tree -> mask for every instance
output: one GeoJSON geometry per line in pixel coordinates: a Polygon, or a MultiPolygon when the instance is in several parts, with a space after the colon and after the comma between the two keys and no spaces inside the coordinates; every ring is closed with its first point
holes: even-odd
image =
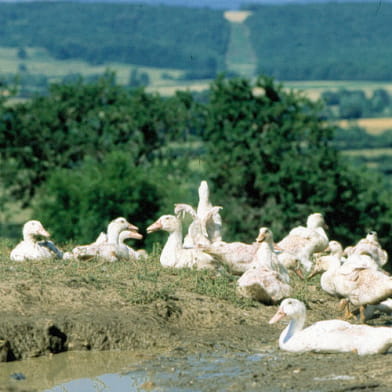
{"type": "MultiPolygon", "coordinates": [[[[213,187],[214,203],[225,207],[222,212],[225,224],[225,239],[253,241],[260,226],[270,226],[277,240],[295,225],[305,223],[307,215],[317,211],[323,213],[330,226],[330,236],[349,244],[365,234],[365,230],[371,227],[379,232],[378,217],[384,222],[390,208],[384,199],[377,194],[382,186],[345,166],[337,152],[331,145],[334,129],[319,117],[321,105],[311,101],[299,93],[284,90],[283,86],[266,77],[261,77],[253,84],[242,78],[228,80],[221,76],[211,85],[211,97],[204,136],[206,152],[205,161],[206,172],[213,187]]],[[[383,224],[379,235],[386,236],[388,224],[383,224]]]]}
{"type": "Polygon", "coordinates": [[[86,83],[81,79],[76,79],[72,83],[51,85],[48,95],[35,97],[25,103],[3,108],[0,126],[0,155],[3,165],[0,177],[16,199],[23,201],[26,206],[31,202],[36,190],[46,179],[49,173],[56,168],[76,168],[87,155],[102,160],[109,151],[121,149],[130,152],[134,158],[136,166],[151,159],[165,146],[166,141],[183,135],[189,125],[187,101],[186,95],[178,95],[165,99],[156,94],[150,94],[141,89],[130,90],[115,84],[114,75],[107,73],[94,82],[86,83]]]}
{"type": "MultiPolygon", "coordinates": [[[[165,187],[154,181],[157,170],[153,168],[138,167],[134,164],[135,160],[130,153],[119,151],[112,151],[102,161],[87,156],[78,170],[68,169],[55,169],[39,190],[39,196],[33,206],[34,215],[39,217],[51,231],[52,236],[58,241],[65,242],[72,240],[80,244],[93,241],[101,231],[106,231],[106,225],[113,219],[120,216],[124,216],[131,222],[139,227],[142,234],[147,221],[154,221],[165,203],[165,187]]],[[[139,241],[138,246],[143,243],[139,241]]]]}

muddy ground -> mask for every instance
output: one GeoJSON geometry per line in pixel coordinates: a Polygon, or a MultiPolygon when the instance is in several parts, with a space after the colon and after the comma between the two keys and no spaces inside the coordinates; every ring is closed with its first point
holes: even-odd
{"type": "MultiPolygon", "coordinates": [[[[232,303],[178,289],[175,294],[165,299],[159,299],[143,305],[128,304],[123,298],[108,290],[97,289],[92,285],[77,285],[73,287],[55,281],[42,283],[32,280],[12,282],[12,279],[0,282],[1,311],[0,315],[1,361],[19,360],[38,356],[54,354],[69,350],[131,350],[168,349],[175,352],[191,353],[223,349],[248,352],[278,352],[278,338],[285,324],[269,325],[268,321],[278,307],[259,304],[243,309],[232,303]]],[[[392,391],[392,354],[359,357],[355,354],[301,354],[279,353],[279,362],[266,358],[260,369],[242,379],[244,390],[251,390],[338,391],[354,391],[359,390],[392,391]]],[[[317,284],[309,284],[307,288],[308,322],[339,317],[336,300],[321,292],[317,284]]],[[[375,325],[389,324],[388,316],[381,316],[368,322],[375,325]]],[[[1,385],[0,391],[11,390],[1,385]]]]}

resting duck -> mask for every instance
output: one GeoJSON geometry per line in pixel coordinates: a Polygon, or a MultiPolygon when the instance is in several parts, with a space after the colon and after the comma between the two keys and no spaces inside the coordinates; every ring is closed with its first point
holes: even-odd
{"type": "Polygon", "coordinates": [[[218,241],[208,245],[208,244],[201,246],[201,248],[205,253],[209,254],[221,263],[229,267],[230,271],[234,274],[242,274],[249,269],[254,259],[259,246],[257,242],[251,244],[247,244],[242,242],[233,242],[229,243],[224,241],[218,241]]]}
{"type": "Polygon", "coordinates": [[[314,213],[308,216],[306,227],[300,226],[291,230],[288,235],[281,240],[277,245],[278,249],[290,253],[298,259],[307,273],[311,270],[313,264],[312,257],[314,253],[321,252],[328,246],[328,238],[324,229],[327,227],[322,214],[318,213],[314,213]]]}
{"type": "Polygon", "coordinates": [[[237,283],[237,293],[241,296],[259,301],[266,304],[275,303],[291,294],[291,288],[289,284],[289,276],[285,267],[280,264],[276,255],[273,249],[273,238],[272,233],[268,228],[264,227],[259,230],[259,234],[256,240],[258,244],[258,248],[251,266],[239,279],[237,283]]]}
{"type": "Polygon", "coordinates": [[[125,241],[129,239],[142,239],[142,235],[140,233],[133,231],[129,230],[125,230],[119,233],[119,246],[123,251],[124,257],[122,258],[130,260],[136,260],[147,257],[147,255],[146,251],[142,250],[135,250],[131,247],[126,244],[125,241]]]}
{"type": "Polygon", "coordinates": [[[304,303],[296,299],[290,298],[283,300],[276,313],[269,322],[271,324],[275,323],[287,316],[290,320],[288,325],[281,334],[279,340],[279,347],[283,350],[293,352],[307,352],[309,351],[323,353],[352,352],[362,355],[383,353],[387,352],[392,345],[392,328],[386,327],[373,327],[365,325],[354,325],[342,320],[330,320],[320,321],[304,329],[306,317],[306,309],[304,303]]]}
{"type": "Polygon", "coordinates": [[[138,232],[138,228],[129,222],[123,217],[118,217],[109,223],[107,230],[107,236],[106,241],[102,236],[100,241],[87,245],[75,247],[72,252],[72,256],[79,259],[86,260],[91,259],[95,257],[99,257],[111,262],[116,261],[122,258],[127,259],[129,258],[129,252],[125,244],[120,244],[119,240],[121,232],[127,230],[132,233],[132,238],[137,239],[141,239],[142,235],[138,232]]]}
{"type": "Polygon", "coordinates": [[[163,215],[155,222],[147,228],[147,233],[155,232],[160,230],[167,231],[169,235],[168,239],[162,250],[160,257],[160,264],[165,267],[184,268],[185,267],[201,269],[211,269],[215,268],[216,264],[215,260],[211,256],[196,248],[184,248],[183,245],[182,224],[180,218],[173,215],[163,215]]]}
{"type": "Polygon", "coordinates": [[[60,258],[64,257],[62,251],[57,248],[53,242],[48,240],[50,235],[43,226],[41,222],[37,220],[30,220],[23,225],[23,240],[10,252],[10,259],[13,261],[19,261],[43,259],[60,258]],[[42,240],[43,237],[46,240],[42,240]]]}

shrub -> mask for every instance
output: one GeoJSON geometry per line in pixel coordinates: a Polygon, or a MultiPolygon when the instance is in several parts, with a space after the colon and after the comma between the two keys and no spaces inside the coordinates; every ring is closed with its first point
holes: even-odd
{"type": "MultiPolygon", "coordinates": [[[[93,241],[101,231],[106,231],[107,224],[113,219],[119,216],[124,216],[131,222],[139,227],[141,233],[146,224],[157,218],[163,202],[165,193],[163,187],[153,182],[156,175],[151,175],[149,171],[144,167],[135,166],[133,158],[129,153],[120,151],[111,152],[100,162],[90,157],[85,159],[79,170],[61,169],[55,170],[40,190],[36,201],[33,206],[34,216],[43,221],[57,241],[77,241],[78,244],[93,241]]],[[[137,245],[144,245],[139,241],[137,245]]]]}

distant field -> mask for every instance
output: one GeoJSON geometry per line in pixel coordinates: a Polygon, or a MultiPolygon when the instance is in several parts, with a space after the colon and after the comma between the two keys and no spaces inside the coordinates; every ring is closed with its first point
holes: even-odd
{"type": "Polygon", "coordinates": [[[392,130],[392,117],[385,118],[362,118],[354,121],[352,120],[339,120],[338,125],[344,128],[349,126],[356,125],[362,128],[366,129],[367,132],[371,134],[376,135],[380,134],[387,130],[392,130]]]}
{"type": "Polygon", "coordinates": [[[165,69],[135,66],[118,63],[110,63],[103,65],[93,66],[83,61],[75,60],[65,60],[63,61],[57,60],[50,56],[46,50],[41,48],[26,48],[27,58],[23,59],[18,58],[16,48],[10,48],[0,47],[0,72],[3,74],[12,74],[17,73],[21,65],[25,66],[28,73],[37,75],[42,74],[47,76],[50,82],[57,82],[67,75],[77,73],[85,77],[103,73],[108,69],[115,72],[118,83],[123,84],[128,83],[130,75],[132,69],[137,68],[139,72],[146,72],[149,76],[151,85],[156,86],[170,86],[176,84],[175,80],[164,78],[163,75],[169,76],[174,79],[180,77],[183,72],[179,70],[165,69]]]}
{"type": "Polygon", "coordinates": [[[368,158],[374,158],[385,155],[390,156],[392,156],[392,148],[378,148],[376,149],[364,149],[348,150],[344,150],[342,153],[346,155],[354,157],[355,156],[362,156],[368,158]]]}
{"type": "Polygon", "coordinates": [[[392,94],[392,82],[383,82],[361,81],[285,81],[283,82],[286,87],[298,90],[303,90],[309,98],[314,99],[319,99],[323,91],[335,91],[341,89],[356,90],[360,90],[364,91],[367,96],[371,96],[374,90],[378,89],[382,89],[386,90],[390,94],[392,94]]]}

